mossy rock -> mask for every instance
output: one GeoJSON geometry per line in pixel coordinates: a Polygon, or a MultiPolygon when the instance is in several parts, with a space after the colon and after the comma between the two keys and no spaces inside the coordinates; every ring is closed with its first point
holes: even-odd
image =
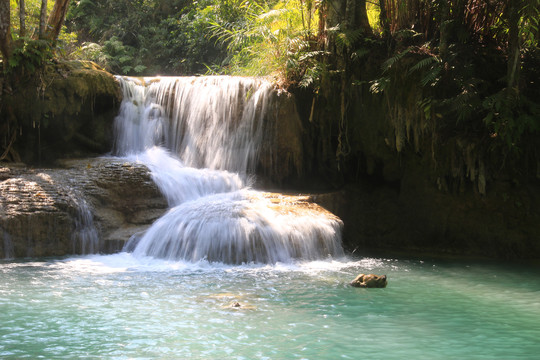
{"type": "Polygon", "coordinates": [[[70,61],[68,62],[58,62],[29,77],[12,80],[12,91],[4,96],[3,103],[4,107],[2,115],[12,124],[16,124],[18,132],[15,148],[23,161],[28,163],[53,162],[58,158],[87,156],[105,153],[111,149],[113,137],[111,129],[121,101],[120,86],[112,75],[91,62],[85,61],[70,61]]]}

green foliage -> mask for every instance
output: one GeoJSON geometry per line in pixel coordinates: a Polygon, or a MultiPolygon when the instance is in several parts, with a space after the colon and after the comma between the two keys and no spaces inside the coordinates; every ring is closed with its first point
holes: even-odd
{"type": "MultiPolygon", "coordinates": [[[[25,7],[26,17],[25,19],[27,34],[30,35],[38,30],[40,18],[41,0],[25,0],[25,7]]],[[[20,30],[20,26],[18,14],[18,6],[19,0],[10,0],[11,14],[11,18],[12,32],[17,38],[20,30]]],[[[54,1],[50,0],[47,4],[47,11],[50,12],[54,5],[54,1]]]]}
{"type": "Polygon", "coordinates": [[[386,72],[392,68],[397,63],[406,55],[412,50],[412,48],[408,48],[403,51],[396,53],[396,54],[389,58],[382,64],[382,68],[383,72],[386,72]]]}
{"type": "Polygon", "coordinates": [[[524,134],[532,134],[540,131],[540,106],[538,101],[533,101],[514,92],[509,92],[505,89],[485,98],[482,103],[485,115],[483,119],[484,123],[491,132],[491,136],[496,139],[503,142],[507,148],[515,152],[522,151],[520,142],[524,134]]]}
{"type": "Polygon", "coordinates": [[[374,32],[380,35],[381,35],[382,31],[379,20],[380,14],[380,9],[379,5],[375,2],[370,1],[366,3],[366,7],[368,18],[369,23],[374,32]]]}
{"type": "Polygon", "coordinates": [[[41,68],[47,63],[51,61],[53,57],[53,47],[49,40],[35,40],[28,38],[21,38],[20,40],[14,48],[11,56],[8,61],[8,65],[6,70],[8,73],[17,72],[21,74],[32,73],[41,68]]]}
{"type": "Polygon", "coordinates": [[[512,158],[512,162],[537,163],[537,142],[529,140],[538,138],[540,130],[540,115],[538,73],[539,59],[538,28],[540,5],[538,0],[516,2],[518,16],[512,17],[510,7],[504,6],[504,2],[483,2],[475,0],[441,1],[424,2],[422,8],[419,1],[400,2],[396,0],[385,0],[392,32],[386,57],[381,63],[380,74],[370,81],[372,93],[384,99],[384,110],[391,126],[390,144],[401,152],[408,145],[420,154],[429,153],[440,176],[459,179],[462,184],[465,177],[476,185],[479,193],[486,193],[486,179],[502,169],[505,159],[512,158]],[[510,26],[517,27],[517,52],[511,49],[510,26]],[[427,16],[414,17],[399,7],[400,3],[408,9],[427,16]],[[510,54],[517,54],[517,65],[510,64],[510,54]],[[509,81],[506,74],[514,76],[519,80],[509,81]]]}
{"type": "Polygon", "coordinates": [[[71,57],[84,60],[92,61],[96,63],[103,68],[109,68],[108,60],[109,59],[102,46],[96,43],[89,42],[85,42],[78,46],[76,50],[71,54],[71,57]]]}
{"type": "MultiPolygon", "coordinates": [[[[11,25],[13,41],[13,57],[9,61],[9,66],[8,71],[13,71],[16,69],[26,72],[32,72],[40,68],[47,62],[56,57],[72,58],[72,54],[77,51],[78,47],[77,33],[69,32],[64,26],[59,36],[53,43],[48,41],[37,39],[40,19],[41,0],[25,0],[25,24],[26,32],[24,36],[21,36],[19,13],[20,12],[19,1],[10,0],[11,12],[11,25]]],[[[54,1],[47,1],[47,11],[50,12],[54,5],[54,1]]]]}
{"type": "Polygon", "coordinates": [[[127,74],[131,73],[140,74],[146,69],[146,66],[140,64],[136,58],[136,50],[134,47],[124,44],[118,37],[114,36],[105,42],[104,43],[103,50],[105,53],[106,65],[113,69],[120,69],[121,73],[127,74]]]}
{"type": "MultiPolygon", "coordinates": [[[[273,4],[265,2],[260,3],[237,0],[228,3],[236,3],[235,10],[241,13],[237,21],[226,21],[222,18],[218,18],[211,25],[214,39],[228,48],[229,53],[228,64],[224,69],[227,73],[259,76],[272,75],[282,83],[298,82],[302,87],[312,84],[319,77],[322,67],[318,60],[323,52],[315,47],[315,36],[318,24],[316,20],[317,2],[292,0],[288,1],[277,1],[273,4]]],[[[214,5],[220,7],[224,5],[214,5]]]]}
{"type": "Polygon", "coordinates": [[[336,33],[335,41],[336,45],[339,49],[351,49],[358,41],[363,35],[363,29],[354,29],[352,30],[348,29],[340,31],[338,26],[336,33]]]}
{"type": "Polygon", "coordinates": [[[137,1],[121,0],[113,1],[81,0],[73,3],[68,14],[68,28],[72,31],[76,31],[82,41],[81,48],[78,53],[84,56],[88,55],[92,60],[98,58],[100,64],[113,72],[133,75],[144,74],[192,74],[206,71],[206,64],[220,64],[226,56],[226,50],[210,39],[209,23],[222,15],[216,12],[213,6],[214,1],[202,0],[195,2],[184,0],[153,0],[137,1]]]}

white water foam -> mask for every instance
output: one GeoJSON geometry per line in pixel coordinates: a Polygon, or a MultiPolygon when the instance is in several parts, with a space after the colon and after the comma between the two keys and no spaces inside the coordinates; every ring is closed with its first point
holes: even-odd
{"type": "MultiPolygon", "coordinates": [[[[150,256],[142,256],[126,252],[107,255],[93,255],[77,256],[48,263],[24,263],[24,267],[48,267],[62,272],[65,276],[81,274],[98,274],[163,272],[184,273],[211,273],[220,272],[238,274],[247,274],[272,273],[276,274],[283,273],[301,273],[311,276],[317,276],[322,273],[346,273],[349,281],[350,273],[367,272],[375,268],[387,268],[396,266],[397,261],[371,258],[354,259],[346,256],[312,261],[302,260],[296,260],[289,262],[261,263],[228,264],[221,262],[211,262],[204,259],[195,262],[183,260],[171,260],[158,258],[150,256]]],[[[15,264],[11,266],[19,266],[15,264]]]]}
{"type": "Polygon", "coordinates": [[[264,129],[264,117],[273,96],[273,87],[262,80],[235,77],[171,78],[150,78],[136,79],[119,77],[124,95],[120,113],[116,119],[116,136],[115,153],[141,162],[150,168],[156,183],[167,199],[171,209],[151,226],[142,237],[132,237],[125,248],[138,257],[149,256],[171,260],[223,262],[236,264],[247,263],[288,263],[295,259],[313,260],[342,255],[341,238],[341,221],[331,214],[308,206],[300,207],[294,204],[276,205],[276,200],[248,188],[248,179],[254,168],[264,129]]]}
{"type": "Polygon", "coordinates": [[[154,146],[138,154],[133,154],[128,157],[130,160],[140,162],[146,165],[152,172],[153,179],[168,201],[169,206],[176,206],[186,201],[193,200],[209,195],[240,190],[245,187],[245,183],[237,174],[229,172],[207,169],[200,169],[184,166],[180,160],[172,155],[165,148],[154,146]]]}

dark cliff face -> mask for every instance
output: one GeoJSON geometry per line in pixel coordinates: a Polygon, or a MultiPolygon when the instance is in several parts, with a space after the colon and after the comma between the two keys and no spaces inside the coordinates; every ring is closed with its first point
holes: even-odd
{"type": "Polygon", "coordinates": [[[258,157],[257,172],[261,185],[265,184],[271,187],[280,187],[291,183],[295,184],[302,178],[302,174],[304,163],[304,150],[302,142],[303,138],[303,126],[297,110],[295,97],[290,93],[283,91],[275,91],[273,95],[272,103],[265,117],[265,123],[260,152],[258,157]]]}
{"type": "Polygon", "coordinates": [[[410,137],[401,138],[402,144],[397,147],[398,134],[392,120],[385,113],[382,99],[365,88],[351,92],[344,124],[340,122],[340,100],[338,92],[322,91],[314,97],[302,90],[297,93],[297,104],[303,127],[304,160],[301,171],[303,178],[299,183],[332,192],[317,197],[316,201],[340,217],[344,222],[344,243],[349,250],[361,255],[376,251],[380,254],[425,254],[439,256],[465,256],[512,259],[540,259],[540,180],[536,173],[538,164],[525,161],[511,163],[497,152],[483,151],[483,144],[466,134],[462,137],[458,132],[447,139],[433,138],[433,133],[415,134],[414,121],[410,129],[410,137]]]}
{"type": "Polygon", "coordinates": [[[31,76],[15,75],[4,83],[4,90],[2,96],[2,126],[8,139],[14,138],[13,147],[13,160],[20,160],[28,164],[51,163],[58,158],[79,157],[100,154],[110,151],[113,139],[112,126],[120,104],[121,96],[119,85],[112,75],[102,70],[90,62],[74,61],[50,65],[31,76]]]}

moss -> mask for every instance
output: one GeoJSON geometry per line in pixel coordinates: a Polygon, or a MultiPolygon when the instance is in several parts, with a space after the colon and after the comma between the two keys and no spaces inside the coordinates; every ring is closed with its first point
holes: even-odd
{"type": "Polygon", "coordinates": [[[60,157],[77,157],[107,152],[112,146],[112,126],[121,98],[120,87],[112,75],[101,69],[96,64],[86,61],[68,61],[48,66],[32,76],[12,79],[12,92],[3,98],[3,116],[10,119],[11,128],[16,127],[18,131],[17,141],[15,146],[23,161],[31,163],[52,162],[60,157]]]}

